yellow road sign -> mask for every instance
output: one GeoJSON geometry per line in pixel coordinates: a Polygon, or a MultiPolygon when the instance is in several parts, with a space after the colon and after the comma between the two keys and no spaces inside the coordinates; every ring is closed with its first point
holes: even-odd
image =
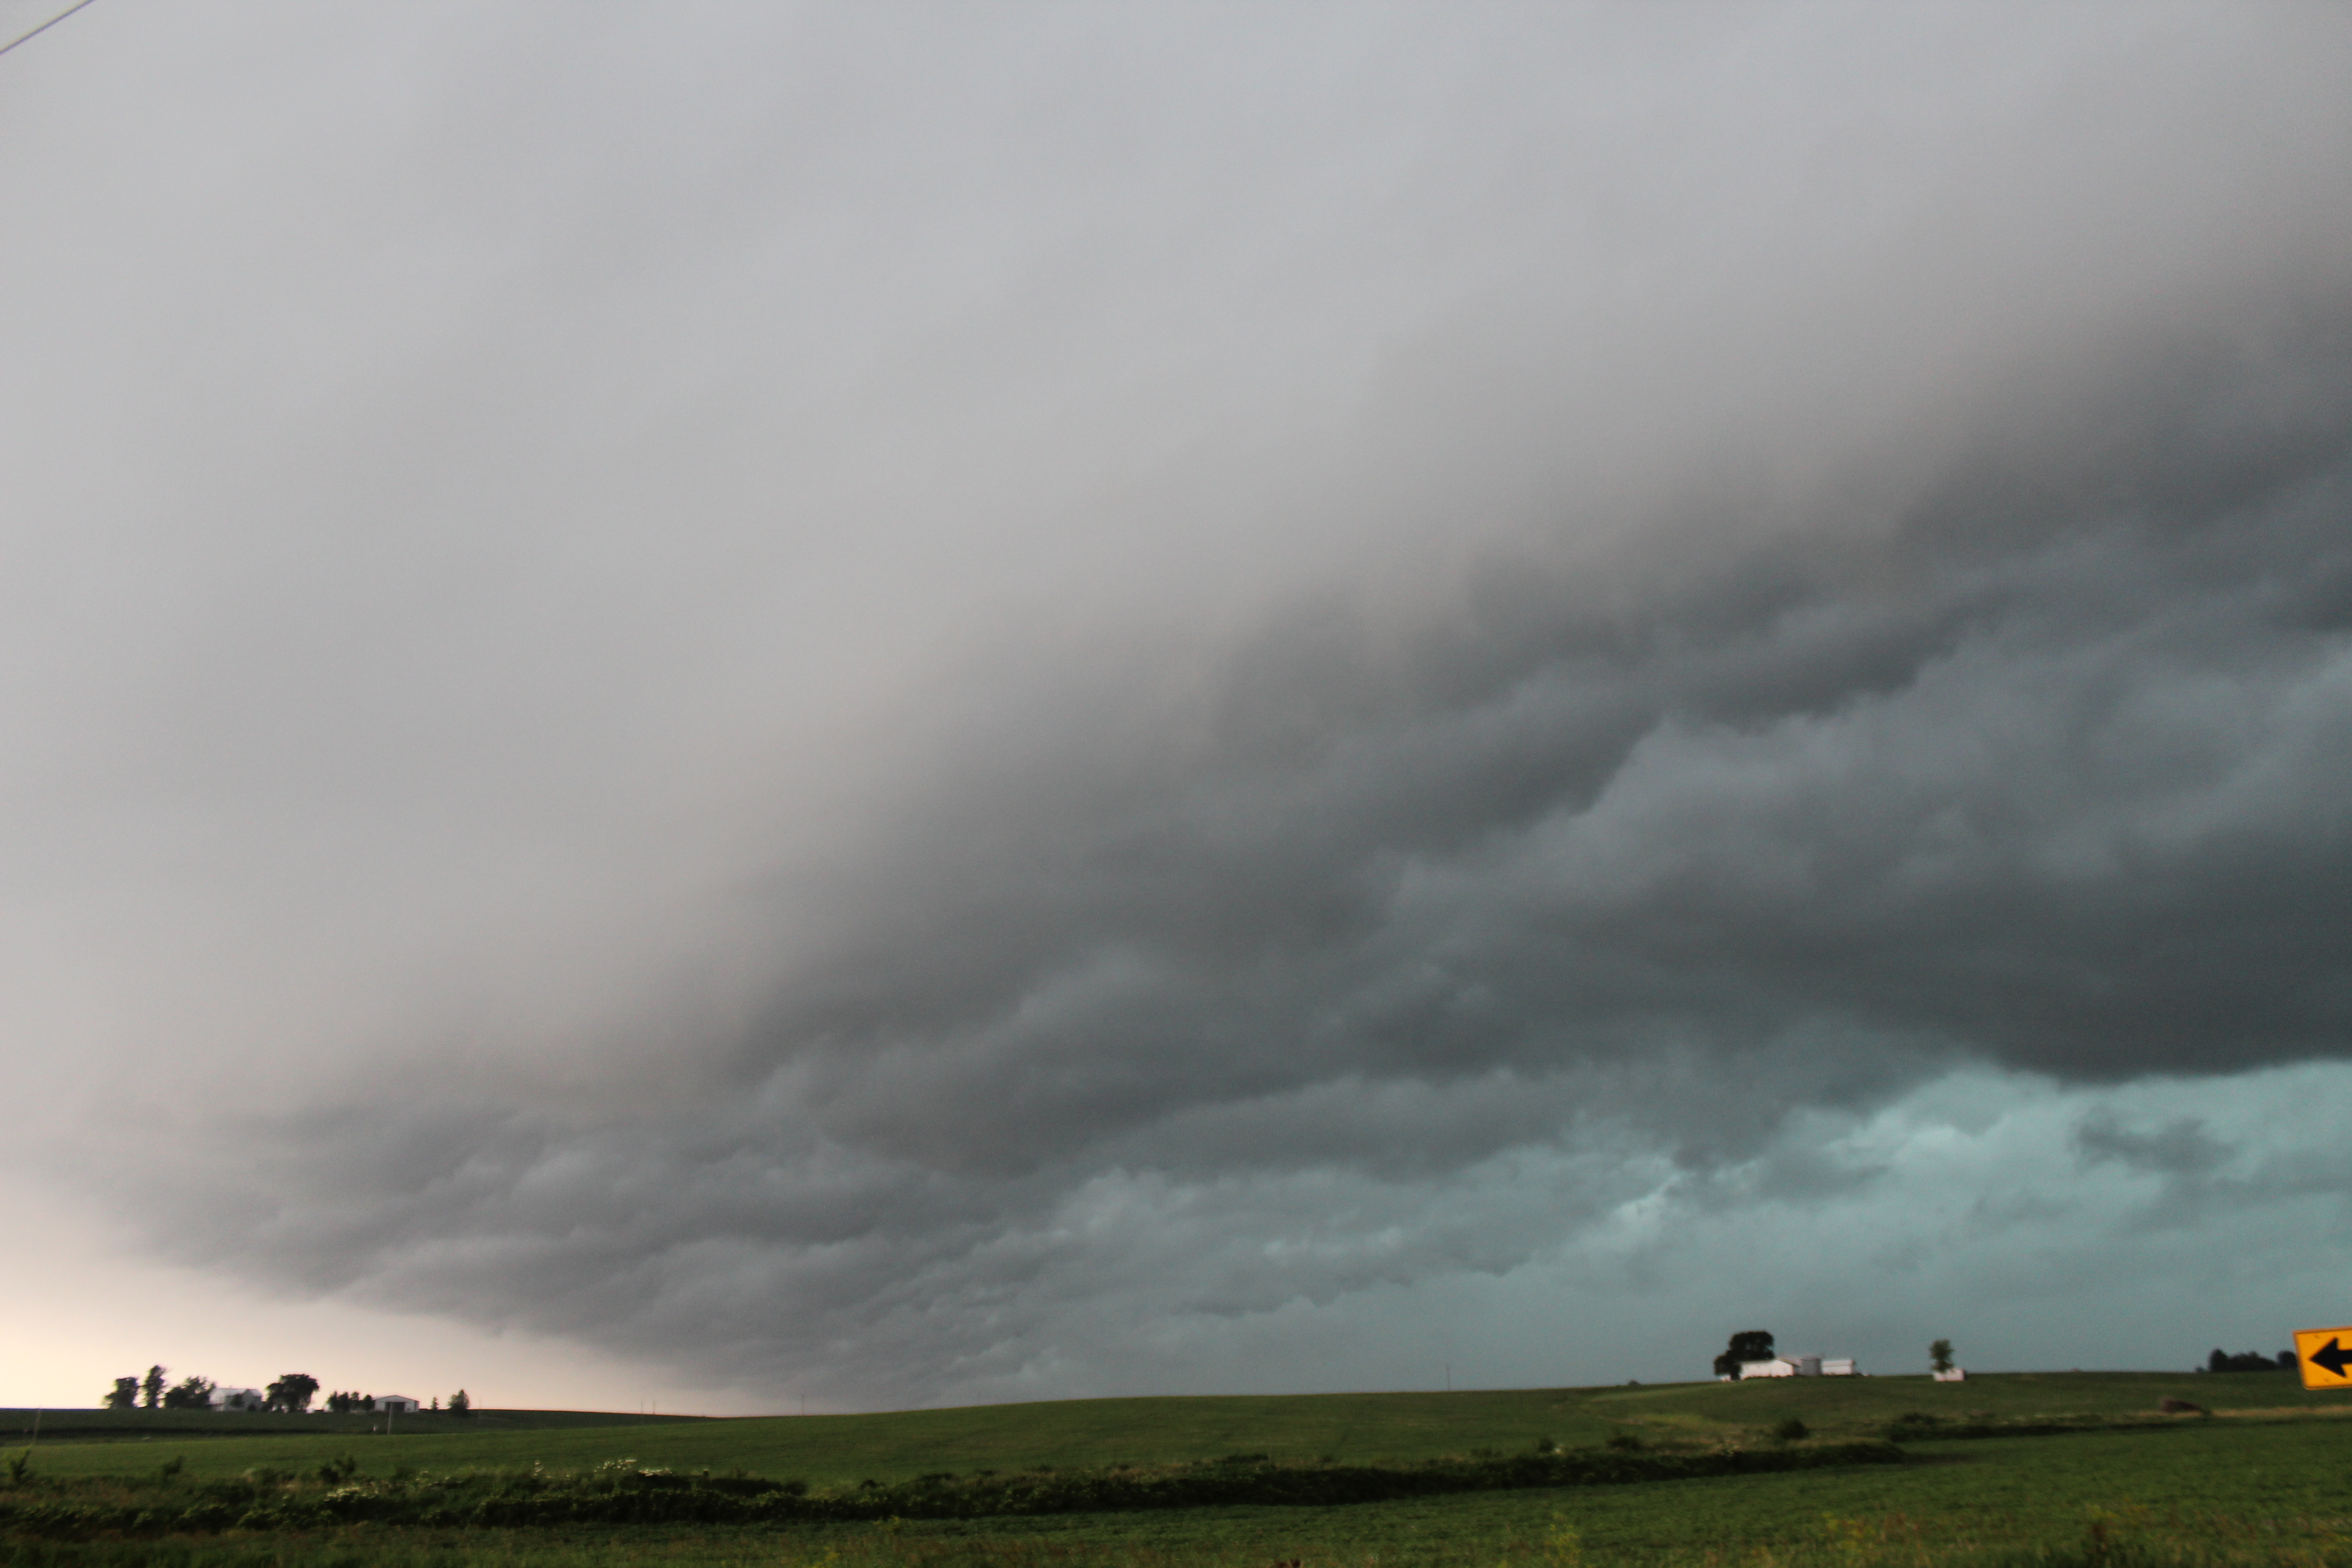
{"type": "Polygon", "coordinates": [[[2352,1387],[2352,1327],[2337,1327],[2294,1331],[2295,1352],[2304,1386],[2307,1389],[2336,1389],[2352,1387]]]}

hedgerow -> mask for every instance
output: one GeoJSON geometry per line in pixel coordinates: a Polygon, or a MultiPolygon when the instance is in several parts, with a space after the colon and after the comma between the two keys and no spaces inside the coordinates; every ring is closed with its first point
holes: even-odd
{"type": "Polygon", "coordinates": [[[1681,1452],[1591,1450],[1444,1458],[1407,1465],[1277,1463],[1260,1454],[1182,1465],[927,1476],[910,1480],[812,1489],[803,1483],[741,1475],[679,1474],[620,1459],[584,1472],[501,1469],[322,1479],[260,1472],[238,1479],[184,1486],[158,1482],[41,1482],[37,1477],[0,1492],[0,1532],[51,1538],[322,1529],[362,1522],[444,1529],[605,1524],[708,1524],[974,1518],[1236,1505],[1331,1506],[1486,1490],[1607,1485],[1902,1461],[1904,1450],[1887,1442],[1752,1449],[1728,1447],[1681,1452]]]}

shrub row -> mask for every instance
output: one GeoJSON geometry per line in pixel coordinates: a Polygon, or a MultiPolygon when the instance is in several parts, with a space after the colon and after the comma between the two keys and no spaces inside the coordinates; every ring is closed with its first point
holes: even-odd
{"type": "Polygon", "coordinates": [[[1906,1413],[1887,1424],[1883,1430],[1886,1440],[1894,1443],[2063,1435],[2084,1432],[2159,1431],[2172,1428],[2177,1423],[2158,1417],[2063,1415],[2004,1419],[1996,1417],[1952,1419],[1924,1413],[1906,1413]]]}
{"type": "Polygon", "coordinates": [[[1249,1504],[1328,1506],[1479,1490],[1604,1485],[1901,1461],[1904,1451],[1890,1443],[1865,1442],[1801,1447],[1663,1453],[1567,1451],[1436,1460],[1415,1465],[1280,1464],[1252,1455],[1192,1465],[931,1477],[813,1491],[801,1483],[740,1476],[677,1475],[624,1462],[581,1474],[495,1471],[356,1481],[317,1492],[278,1483],[215,1483],[178,1500],[104,1500],[0,1495],[0,1531],[47,1537],[320,1529],[362,1521],[434,1528],[968,1518],[1249,1504]]]}

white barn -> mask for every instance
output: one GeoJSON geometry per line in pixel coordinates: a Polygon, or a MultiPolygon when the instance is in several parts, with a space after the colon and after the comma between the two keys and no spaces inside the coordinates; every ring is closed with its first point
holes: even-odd
{"type": "Polygon", "coordinates": [[[421,1403],[414,1398],[397,1394],[375,1396],[372,1403],[374,1410],[395,1414],[413,1414],[421,1410],[421,1403]]]}
{"type": "Polygon", "coordinates": [[[268,1399],[265,1391],[254,1388],[218,1386],[214,1389],[210,1402],[213,1408],[222,1410],[262,1411],[268,1409],[268,1399]]]}
{"type": "Polygon", "coordinates": [[[1762,1361],[1740,1363],[1738,1379],[1821,1376],[1860,1376],[1854,1360],[1851,1358],[1827,1358],[1811,1354],[1793,1357],[1776,1357],[1762,1361]]]}

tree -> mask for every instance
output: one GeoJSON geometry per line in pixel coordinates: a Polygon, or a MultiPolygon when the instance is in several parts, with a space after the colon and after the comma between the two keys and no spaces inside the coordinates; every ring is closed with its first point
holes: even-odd
{"type": "Polygon", "coordinates": [[[1947,1339],[1937,1339],[1931,1342],[1929,1349],[1932,1368],[1935,1372],[1943,1373],[1951,1371],[1955,1363],[1952,1342],[1947,1339]]]}
{"type": "Polygon", "coordinates": [[[128,1410],[136,1407],[140,1383],[136,1376],[114,1378],[112,1391],[105,1396],[104,1406],[109,1409],[128,1410]]]}
{"type": "Polygon", "coordinates": [[[461,1388],[450,1397],[447,1406],[448,1412],[457,1415],[467,1415],[470,1412],[470,1400],[467,1391],[461,1388]]]}
{"type": "Polygon", "coordinates": [[[265,1393],[269,1408],[293,1412],[307,1411],[311,1400],[320,1387],[319,1381],[308,1373],[298,1373],[286,1374],[267,1385],[265,1393]]]}
{"type": "Polygon", "coordinates": [[[160,1406],[163,1394],[166,1387],[165,1370],[161,1364],[152,1365],[140,1384],[146,1408],[154,1409],[160,1406]]]}
{"type": "Polygon", "coordinates": [[[1732,1334],[1727,1350],[1714,1360],[1714,1370],[1719,1375],[1738,1379],[1741,1363],[1770,1360],[1774,1353],[1774,1336],[1770,1331],[1745,1331],[1732,1334]]]}
{"type": "Polygon", "coordinates": [[[209,1409],[215,1384],[211,1381],[199,1376],[192,1375],[163,1393],[162,1404],[167,1409],[209,1409]]]}

